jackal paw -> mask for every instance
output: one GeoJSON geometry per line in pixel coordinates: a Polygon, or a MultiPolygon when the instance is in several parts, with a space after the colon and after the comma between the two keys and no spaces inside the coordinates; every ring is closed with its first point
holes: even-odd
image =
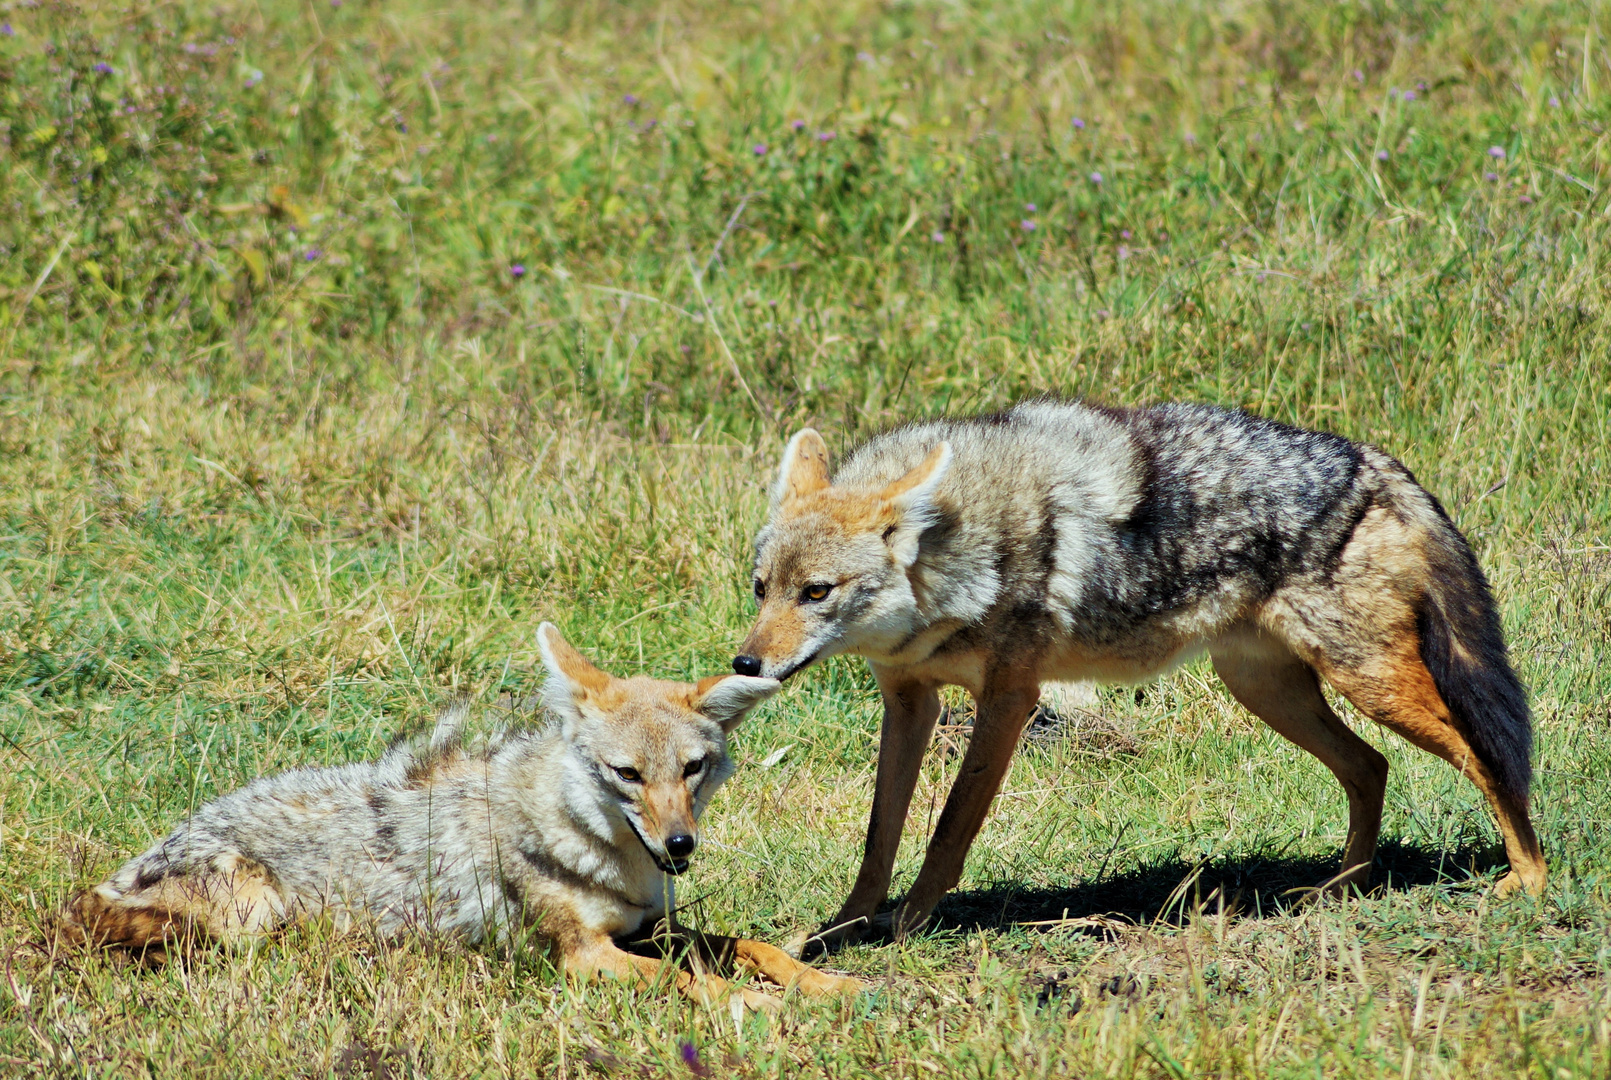
{"type": "Polygon", "coordinates": [[[888,930],[888,915],[869,918],[864,916],[849,920],[825,923],[814,932],[803,932],[788,940],[782,947],[784,952],[796,959],[808,962],[832,954],[847,946],[861,941],[870,928],[874,928],[882,920],[884,931],[888,930]]]}
{"type": "Polygon", "coordinates": [[[1535,881],[1529,881],[1513,868],[1503,876],[1495,885],[1494,892],[1496,896],[1503,897],[1519,894],[1528,894],[1536,897],[1541,895],[1544,890],[1545,879],[1541,876],[1535,881]]]}

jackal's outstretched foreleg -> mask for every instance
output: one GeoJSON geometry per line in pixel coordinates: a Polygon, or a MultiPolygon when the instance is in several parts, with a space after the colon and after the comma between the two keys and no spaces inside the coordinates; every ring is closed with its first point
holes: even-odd
{"type": "Polygon", "coordinates": [[[676,966],[672,956],[653,957],[625,951],[604,935],[576,942],[565,948],[563,962],[566,975],[575,981],[590,982],[603,977],[611,977],[641,987],[652,987],[668,983],[679,992],[701,1005],[714,1006],[729,1000],[735,993],[747,1008],[757,1011],[771,1011],[779,1008],[779,1001],[765,994],[737,987],[721,977],[703,972],[692,972],[676,966]]]}
{"type": "Polygon", "coordinates": [[[678,926],[672,932],[676,938],[686,941],[703,961],[722,970],[741,969],[757,974],[786,991],[795,990],[808,996],[855,994],[866,988],[859,980],[823,972],[790,956],[781,949],[756,940],[706,934],[678,926]]]}

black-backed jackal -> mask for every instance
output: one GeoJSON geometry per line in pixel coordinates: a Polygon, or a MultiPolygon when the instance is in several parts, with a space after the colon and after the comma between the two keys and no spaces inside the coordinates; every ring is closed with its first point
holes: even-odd
{"type": "Polygon", "coordinates": [[[1543,889],[1546,867],[1528,817],[1531,735],[1525,692],[1510,668],[1496,607],[1471,549],[1440,506],[1400,463],[1373,447],[1215,407],[1175,405],[1129,410],[1038,400],[992,416],[914,424],[874,438],[853,451],[831,479],[826,444],[814,430],[801,431],[787,445],[759,536],[753,582],[760,615],[733,663],[737,673],[783,679],[823,657],[850,652],[867,657],[882,692],[884,712],[875,794],[860,873],[833,925],[836,939],[852,935],[884,901],[914,785],[940,709],[938,686],[961,685],[978,703],[972,738],[915,882],[893,917],[896,935],[920,926],[957,880],[1045,680],[1140,681],[1206,651],[1234,697],[1273,728],[1320,759],[1344,786],[1350,822],[1337,890],[1367,881],[1378,837],[1388,761],[1337,718],[1320,691],[1322,677],[1369,717],[1454,765],[1478,786],[1497,818],[1511,867],[1498,888],[1543,889]]]}

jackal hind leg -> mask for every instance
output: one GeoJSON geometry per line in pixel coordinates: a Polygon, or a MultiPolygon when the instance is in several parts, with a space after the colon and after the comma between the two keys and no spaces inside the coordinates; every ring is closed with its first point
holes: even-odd
{"type": "Polygon", "coordinates": [[[862,860],[853,888],[838,913],[818,933],[805,941],[800,950],[807,956],[834,949],[861,936],[880,905],[887,898],[900,841],[919,774],[941,710],[937,687],[929,684],[879,681],[884,705],[875,788],[862,860]]]}
{"type": "Polygon", "coordinates": [[[1522,887],[1534,895],[1542,891],[1547,877],[1546,864],[1528,813],[1527,802],[1506,790],[1474,750],[1461,724],[1453,717],[1422,660],[1415,638],[1407,635],[1362,665],[1348,666],[1321,663],[1321,673],[1363,713],[1420,748],[1444,759],[1474,783],[1490,806],[1500,831],[1511,869],[1497,884],[1501,895],[1522,887]]]}
{"type": "Polygon", "coordinates": [[[981,827],[1010,764],[1025,725],[1039,698],[1039,683],[1029,671],[1001,671],[990,675],[977,701],[977,712],[969,744],[929,844],[918,877],[892,919],[892,928],[897,940],[923,927],[938,902],[960,879],[968,852],[981,827]]]}
{"type": "Polygon", "coordinates": [[[1261,641],[1255,645],[1216,649],[1211,653],[1215,670],[1235,698],[1281,736],[1315,756],[1339,781],[1348,799],[1349,823],[1341,873],[1325,882],[1321,894],[1338,895],[1367,884],[1379,835],[1388,766],[1387,759],[1356,734],[1333,712],[1322,693],[1315,670],[1274,641],[1261,641]]]}

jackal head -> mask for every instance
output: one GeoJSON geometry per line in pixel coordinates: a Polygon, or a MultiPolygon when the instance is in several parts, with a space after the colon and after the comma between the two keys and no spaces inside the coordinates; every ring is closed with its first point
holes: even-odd
{"type": "Polygon", "coordinates": [[[538,630],[539,645],[549,677],[545,689],[546,704],[559,718],[565,747],[565,797],[569,810],[600,838],[616,843],[629,829],[665,874],[683,874],[698,844],[698,819],[713,794],[735,768],[727,752],[727,737],[752,708],[780,689],[777,680],[734,675],[709,677],[695,684],[661,681],[641,676],[620,680],[598,669],[567,643],[554,625],[545,622],[538,630]]]}
{"type": "Polygon", "coordinates": [[[769,520],[758,535],[753,588],[760,612],[732,665],[739,674],[784,679],[816,661],[845,651],[875,656],[896,654],[921,623],[909,572],[918,555],[920,535],[939,519],[933,494],[949,467],[951,452],[948,443],[937,443],[919,465],[897,480],[882,487],[843,487],[830,484],[827,447],[816,431],[806,428],[789,441],[772,491],[769,520]]]}

